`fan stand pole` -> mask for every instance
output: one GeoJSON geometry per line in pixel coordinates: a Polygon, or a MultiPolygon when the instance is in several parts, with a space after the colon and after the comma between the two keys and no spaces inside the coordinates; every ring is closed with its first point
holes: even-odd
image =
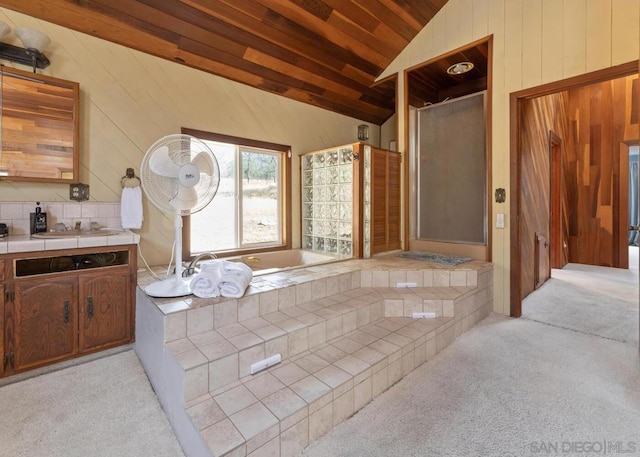
{"type": "Polygon", "coordinates": [[[144,289],[148,296],[156,297],[177,297],[192,294],[190,284],[192,278],[183,278],[182,275],[184,269],[182,263],[182,219],[180,211],[176,211],[174,218],[174,233],[175,244],[174,257],[176,266],[174,275],[166,279],[152,283],[144,289]]]}
{"type": "Polygon", "coordinates": [[[174,231],[175,249],[174,253],[175,265],[175,274],[177,279],[181,279],[183,271],[182,256],[182,219],[180,211],[176,211],[174,218],[174,231]]]}

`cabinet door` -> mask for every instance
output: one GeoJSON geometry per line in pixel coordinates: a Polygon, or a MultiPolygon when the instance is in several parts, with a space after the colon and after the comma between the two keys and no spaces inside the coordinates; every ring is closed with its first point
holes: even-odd
{"type": "Polygon", "coordinates": [[[86,352],[126,343],[131,340],[130,316],[130,283],[129,268],[113,268],[106,272],[88,273],[79,275],[80,298],[80,329],[79,336],[80,352],[86,352]]]}
{"type": "Polygon", "coordinates": [[[4,350],[14,353],[14,371],[21,371],[69,357],[77,353],[77,278],[72,276],[64,278],[43,278],[15,281],[15,297],[11,303],[5,303],[6,333],[7,346],[4,350]]]}

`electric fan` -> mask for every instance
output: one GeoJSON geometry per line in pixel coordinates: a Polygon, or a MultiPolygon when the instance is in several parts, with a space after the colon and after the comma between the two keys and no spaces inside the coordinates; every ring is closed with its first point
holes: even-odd
{"type": "Polygon", "coordinates": [[[161,138],[149,148],[144,157],[140,169],[140,174],[142,189],[152,204],[161,211],[174,216],[175,247],[174,254],[176,267],[174,276],[152,283],[144,289],[147,294],[154,297],[177,297],[191,294],[190,278],[182,278],[182,216],[192,214],[201,210],[211,202],[217,191],[220,178],[218,163],[213,153],[205,143],[193,136],[182,134],[173,134],[161,138]]]}

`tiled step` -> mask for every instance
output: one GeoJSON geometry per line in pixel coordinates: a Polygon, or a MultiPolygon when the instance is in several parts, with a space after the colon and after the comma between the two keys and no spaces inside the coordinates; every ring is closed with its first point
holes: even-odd
{"type": "MultiPolygon", "coordinates": [[[[453,316],[455,302],[476,289],[467,286],[455,288],[436,288],[392,289],[360,288],[294,306],[284,307],[280,310],[167,343],[167,348],[172,351],[185,371],[185,401],[191,400],[207,392],[213,392],[249,374],[251,364],[279,353],[283,360],[295,356],[385,317],[409,317],[414,312],[434,312],[438,316],[453,316]]],[[[361,334],[361,342],[368,345],[367,335],[361,334]]]]}
{"type": "Polygon", "coordinates": [[[300,353],[285,362],[255,375],[244,377],[214,392],[205,394],[186,403],[187,412],[214,456],[245,455],[255,457],[265,455],[292,456],[353,414],[374,398],[431,357],[453,340],[452,318],[414,319],[402,317],[392,317],[376,320],[346,334],[316,346],[311,350],[300,353]]]}

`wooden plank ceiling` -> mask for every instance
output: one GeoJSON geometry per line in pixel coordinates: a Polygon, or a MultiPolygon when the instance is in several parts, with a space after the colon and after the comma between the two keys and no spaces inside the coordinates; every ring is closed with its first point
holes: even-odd
{"type": "Polygon", "coordinates": [[[448,0],[41,0],[37,1],[3,0],[0,5],[25,14],[205,71],[264,90],[379,125],[388,119],[395,111],[395,81],[375,85],[374,81],[391,62],[442,7],[448,0]]]}

